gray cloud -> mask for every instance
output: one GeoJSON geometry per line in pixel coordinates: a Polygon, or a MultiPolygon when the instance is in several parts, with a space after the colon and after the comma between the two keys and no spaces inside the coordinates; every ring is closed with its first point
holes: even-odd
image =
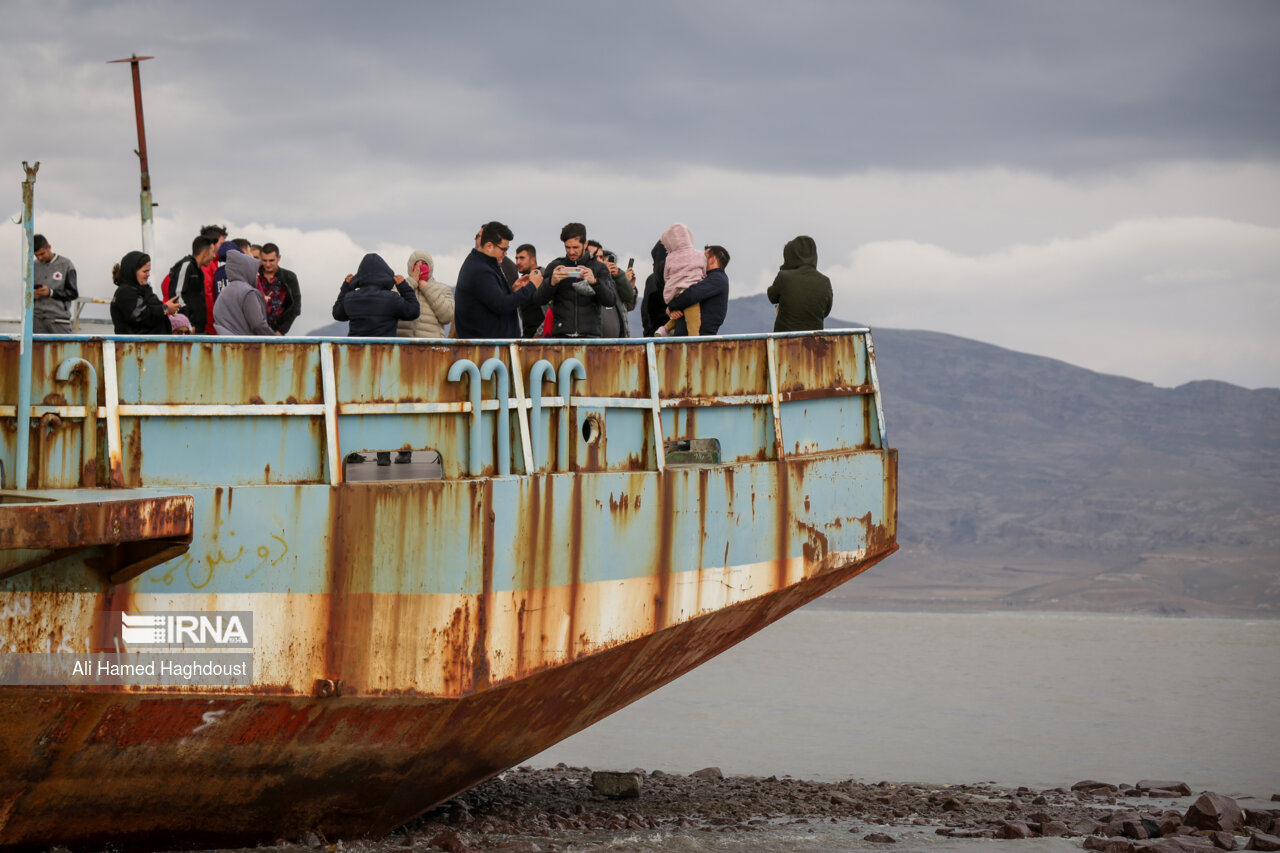
{"type": "Polygon", "coordinates": [[[44,114],[77,119],[64,140],[115,115],[118,136],[127,139],[128,73],[102,60],[142,49],[160,58],[144,68],[156,145],[222,163],[242,152],[265,170],[289,166],[303,145],[322,162],[376,157],[389,167],[488,162],[702,164],[735,169],[830,174],[878,168],[939,169],[1000,165],[1053,172],[1109,168],[1140,161],[1195,158],[1276,158],[1280,149],[1280,4],[1258,0],[1230,2],[1025,3],[988,1],[962,3],[625,4],[491,4],[463,7],[441,4],[223,4],[214,16],[206,8],[170,3],[27,5],[2,40],[10,69],[20,68],[41,94],[44,114]],[[27,34],[43,21],[57,37],[31,44],[27,34]],[[204,113],[203,122],[171,109],[179,100],[204,113]]]}
{"type": "MultiPolygon", "coordinates": [[[[564,221],[584,221],[614,248],[645,260],[656,234],[676,219],[734,252],[734,286],[751,292],[776,268],[782,242],[802,231],[816,237],[828,263],[840,263],[868,244],[912,241],[990,265],[989,256],[1020,244],[1095,246],[1086,239],[1130,220],[1200,217],[1276,228],[1280,146],[1280,5],[1269,0],[1085,2],[860,2],[528,3],[223,3],[214,8],[175,2],[8,2],[0,42],[0,96],[0,167],[12,170],[5,209],[16,210],[20,160],[41,159],[37,212],[61,214],[60,247],[99,268],[131,246],[130,228],[112,229],[107,242],[93,228],[136,216],[138,184],[128,67],[105,62],[135,52],[157,56],[143,66],[147,128],[158,211],[170,224],[162,251],[176,260],[198,223],[256,224],[254,235],[295,234],[318,255],[309,280],[329,280],[320,263],[346,264],[370,247],[415,245],[457,255],[483,220],[501,218],[546,252],[564,221]],[[333,233],[341,250],[317,252],[333,233]]],[[[1265,262],[1253,288],[1229,288],[1236,316],[1275,316],[1265,288],[1280,281],[1265,262]]],[[[1199,242],[1170,279],[1219,265],[1220,253],[1199,242]]],[[[1017,321],[1028,329],[1051,327],[1056,302],[1022,306],[1017,321]]],[[[1241,367],[1220,375],[1274,383],[1241,367]]],[[[1061,286],[1062,300],[1088,283],[1079,276],[1061,286]]],[[[874,301],[877,283],[859,280],[851,286],[874,301]]],[[[964,264],[938,267],[953,279],[964,264]]]]}

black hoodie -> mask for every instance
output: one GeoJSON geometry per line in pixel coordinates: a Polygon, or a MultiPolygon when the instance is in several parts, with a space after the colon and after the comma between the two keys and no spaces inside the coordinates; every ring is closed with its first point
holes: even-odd
{"type": "Polygon", "coordinates": [[[110,305],[110,311],[115,333],[123,335],[169,335],[172,331],[164,305],[149,285],[141,285],[137,279],[137,270],[151,260],[144,252],[135,251],[127,254],[120,262],[120,280],[110,305]]]}
{"type": "Polygon", "coordinates": [[[355,275],[341,286],[340,292],[332,310],[333,319],[340,321],[349,321],[349,337],[396,337],[398,320],[417,320],[421,309],[413,290],[406,282],[395,283],[395,275],[387,263],[377,254],[369,253],[364,256],[355,275]]]}
{"type": "Polygon", "coordinates": [[[660,239],[652,249],[653,271],[646,280],[641,309],[642,328],[644,337],[652,337],[656,329],[664,325],[668,320],[663,293],[665,281],[665,264],[667,251],[660,239]]]}

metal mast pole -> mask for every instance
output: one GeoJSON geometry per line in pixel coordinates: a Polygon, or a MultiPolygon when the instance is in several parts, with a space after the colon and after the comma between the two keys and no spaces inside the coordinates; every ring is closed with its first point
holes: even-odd
{"type": "Polygon", "coordinates": [[[25,244],[23,259],[23,321],[20,348],[19,382],[16,412],[16,437],[15,482],[18,489],[28,489],[28,459],[29,455],[32,373],[32,347],[34,288],[34,227],[33,220],[34,198],[34,186],[39,165],[38,161],[32,167],[24,160],[23,165],[26,177],[22,184],[23,204],[23,229],[25,244]]]}
{"type": "Polygon", "coordinates": [[[153,254],[154,242],[153,204],[147,154],[140,79],[139,62],[155,58],[150,56],[139,57],[135,54],[129,58],[110,61],[109,64],[129,62],[131,66],[139,148],[134,151],[139,158],[141,174],[141,189],[140,198],[142,233],[142,250],[148,254],[153,254]]]}

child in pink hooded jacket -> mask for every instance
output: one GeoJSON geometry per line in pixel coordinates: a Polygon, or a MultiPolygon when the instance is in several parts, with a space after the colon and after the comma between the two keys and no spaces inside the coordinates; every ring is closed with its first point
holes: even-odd
{"type": "MultiPolygon", "coordinates": [[[[695,247],[689,228],[682,223],[675,223],[662,233],[661,241],[667,252],[663,298],[668,303],[687,288],[703,280],[706,275],[706,258],[703,250],[695,247]]],[[[701,329],[701,306],[696,304],[685,309],[683,314],[689,336],[698,336],[701,329]]],[[[674,335],[677,320],[671,319],[655,333],[660,336],[674,335]]]]}

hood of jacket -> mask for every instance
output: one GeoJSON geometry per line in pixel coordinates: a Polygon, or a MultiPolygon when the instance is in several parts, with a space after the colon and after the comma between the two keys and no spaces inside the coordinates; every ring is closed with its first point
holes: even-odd
{"type": "Polygon", "coordinates": [[[255,284],[260,266],[260,261],[247,254],[237,250],[226,253],[226,269],[228,282],[243,282],[252,286],[255,284]]]}
{"type": "Polygon", "coordinates": [[[123,285],[139,287],[143,286],[137,281],[137,270],[150,261],[149,255],[140,251],[132,251],[125,255],[120,262],[120,283],[123,285]]]}
{"type": "Polygon", "coordinates": [[[675,223],[666,229],[661,236],[660,242],[669,254],[678,250],[694,248],[694,243],[690,229],[682,223],[675,223]]]}
{"type": "Polygon", "coordinates": [[[801,235],[788,242],[783,248],[784,262],[779,269],[797,269],[801,267],[817,267],[817,253],[815,240],[809,236],[801,235]]]}
{"type": "Polygon", "coordinates": [[[413,273],[415,265],[420,261],[427,264],[430,270],[427,281],[428,285],[438,283],[434,276],[436,268],[433,258],[428,252],[421,250],[415,250],[410,254],[407,264],[407,268],[406,279],[413,281],[413,273]]]}
{"type": "Polygon", "coordinates": [[[394,273],[385,260],[375,253],[369,253],[364,256],[351,282],[352,289],[371,286],[390,290],[394,285],[394,273]]]}
{"type": "Polygon", "coordinates": [[[665,264],[667,256],[667,250],[660,240],[659,240],[652,249],[651,254],[653,265],[653,274],[656,278],[660,289],[665,276],[665,264]]]}

